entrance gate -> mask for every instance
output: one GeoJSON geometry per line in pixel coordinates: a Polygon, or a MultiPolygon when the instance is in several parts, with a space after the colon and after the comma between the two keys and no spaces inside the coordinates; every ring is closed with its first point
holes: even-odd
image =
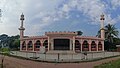
{"type": "Polygon", "coordinates": [[[70,40],[68,39],[54,39],[54,50],[70,50],[70,40]]]}

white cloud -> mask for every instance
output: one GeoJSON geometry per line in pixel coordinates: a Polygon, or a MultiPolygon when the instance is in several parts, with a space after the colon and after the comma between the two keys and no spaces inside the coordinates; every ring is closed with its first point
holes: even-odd
{"type": "MultiPolygon", "coordinates": [[[[94,21],[90,23],[95,24],[99,22],[100,14],[105,13],[106,17],[106,21],[107,23],[109,22],[116,23],[120,18],[120,17],[115,18],[113,19],[111,18],[111,14],[107,14],[106,12],[106,8],[109,6],[107,5],[100,0],[65,0],[67,1],[63,0],[2,0],[0,3],[0,7],[3,11],[3,17],[2,22],[3,20],[2,26],[0,22],[0,29],[4,29],[4,31],[0,31],[0,33],[7,33],[12,35],[17,34],[18,34],[18,27],[19,27],[18,23],[20,24],[19,18],[21,13],[23,12],[25,15],[26,34],[28,35],[34,33],[36,33],[43,30],[44,27],[54,23],[56,21],[58,21],[64,19],[69,20],[71,16],[71,11],[75,10],[76,11],[83,13],[83,15],[87,17],[92,21],[94,21]],[[30,32],[31,30],[35,32],[30,32]],[[29,27],[33,26],[32,27],[32,28],[29,27]]],[[[116,7],[120,5],[120,1],[118,0],[112,0],[112,5],[114,5],[116,7]]],[[[77,15],[78,19],[80,17],[79,14],[77,15]]]]}
{"type": "Polygon", "coordinates": [[[64,4],[62,8],[63,11],[65,12],[69,12],[70,10],[70,9],[67,4],[64,4]]]}
{"type": "Polygon", "coordinates": [[[115,9],[119,7],[120,7],[120,0],[111,0],[111,2],[113,9],[115,9]]]}
{"type": "Polygon", "coordinates": [[[45,17],[42,19],[42,22],[47,23],[51,20],[51,17],[49,16],[45,17]]]}

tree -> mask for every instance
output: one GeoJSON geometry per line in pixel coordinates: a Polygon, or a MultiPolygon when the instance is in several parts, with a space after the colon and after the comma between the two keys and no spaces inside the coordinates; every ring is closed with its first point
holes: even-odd
{"type": "MultiPolygon", "coordinates": [[[[108,50],[116,48],[115,44],[116,44],[114,39],[119,37],[118,36],[119,33],[116,27],[114,26],[116,25],[109,24],[105,26],[105,49],[108,50]]],[[[100,29],[97,34],[98,37],[100,37],[100,29]]]]}
{"type": "Polygon", "coordinates": [[[77,35],[81,35],[80,36],[84,33],[81,31],[77,31],[77,35]]]}
{"type": "Polygon", "coordinates": [[[0,35],[0,48],[7,47],[8,47],[13,50],[16,49],[18,49],[20,44],[18,43],[20,42],[19,39],[20,36],[19,35],[13,36],[9,36],[5,34],[1,34],[3,35],[0,35]]]}
{"type": "Polygon", "coordinates": [[[107,24],[109,25],[105,26],[105,36],[106,40],[107,40],[112,43],[113,43],[113,38],[118,37],[119,32],[118,31],[116,27],[115,29],[115,25],[107,24]]]}
{"type": "Polygon", "coordinates": [[[13,43],[14,48],[17,49],[20,47],[20,40],[19,39],[15,39],[13,43]]]}

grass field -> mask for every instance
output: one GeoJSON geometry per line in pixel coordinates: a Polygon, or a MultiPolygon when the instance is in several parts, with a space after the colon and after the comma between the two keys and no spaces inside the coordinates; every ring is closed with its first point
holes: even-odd
{"type": "Polygon", "coordinates": [[[96,68],[120,68],[120,58],[119,60],[113,61],[106,63],[104,63],[98,66],[93,67],[96,68]]]}

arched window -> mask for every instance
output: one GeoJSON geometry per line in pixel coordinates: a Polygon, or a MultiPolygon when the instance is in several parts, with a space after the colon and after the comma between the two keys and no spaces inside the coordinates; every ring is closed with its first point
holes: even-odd
{"type": "Polygon", "coordinates": [[[83,45],[83,51],[88,51],[89,49],[89,45],[87,41],[86,40],[84,41],[82,47],[83,45]]]}
{"type": "Polygon", "coordinates": [[[77,40],[75,40],[75,50],[76,52],[80,52],[81,48],[81,45],[79,41],[77,40]]]}
{"type": "Polygon", "coordinates": [[[35,48],[40,48],[41,43],[40,42],[38,39],[35,44],[35,48]]]}
{"type": "Polygon", "coordinates": [[[92,51],[96,51],[96,45],[95,41],[92,41],[91,44],[91,49],[92,51]]]}
{"type": "Polygon", "coordinates": [[[28,48],[33,48],[33,46],[32,41],[29,41],[28,44],[28,48]]]}
{"type": "Polygon", "coordinates": [[[26,45],[25,40],[22,44],[22,49],[26,49],[26,45]]]}
{"type": "Polygon", "coordinates": [[[98,50],[102,50],[102,43],[100,41],[98,44],[98,50]]]}

